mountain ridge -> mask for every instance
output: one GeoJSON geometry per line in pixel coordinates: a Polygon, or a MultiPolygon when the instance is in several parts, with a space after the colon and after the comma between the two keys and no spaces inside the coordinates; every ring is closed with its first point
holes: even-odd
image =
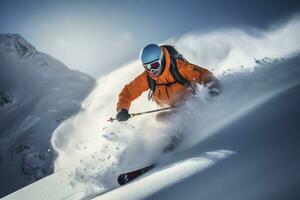
{"type": "Polygon", "coordinates": [[[38,50],[19,34],[0,34],[0,130],[1,128],[0,137],[0,196],[3,196],[31,183],[53,172],[53,161],[56,155],[52,148],[50,141],[53,130],[64,120],[82,110],[81,103],[93,88],[96,82],[93,77],[78,71],[70,69],[59,60],[38,50]]]}

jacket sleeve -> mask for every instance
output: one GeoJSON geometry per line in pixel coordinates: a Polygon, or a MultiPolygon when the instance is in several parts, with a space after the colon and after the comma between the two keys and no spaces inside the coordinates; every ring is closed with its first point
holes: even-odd
{"type": "Polygon", "coordinates": [[[147,77],[146,72],[144,72],[138,76],[132,81],[128,84],[126,84],[119,95],[119,100],[117,104],[117,112],[121,110],[121,109],[125,109],[129,110],[130,106],[132,101],[139,97],[143,92],[149,89],[148,86],[147,77]]]}
{"type": "Polygon", "coordinates": [[[181,61],[178,61],[178,66],[180,66],[180,71],[184,77],[185,78],[190,81],[194,83],[204,84],[205,85],[215,80],[217,78],[215,77],[214,77],[213,73],[206,69],[198,66],[197,65],[181,61]]]}
{"type": "Polygon", "coordinates": [[[212,72],[206,69],[190,63],[182,62],[181,63],[177,63],[182,65],[182,69],[181,71],[184,77],[188,79],[190,81],[194,83],[202,84],[206,86],[207,84],[208,86],[209,92],[211,95],[215,95],[220,93],[221,91],[221,86],[219,80],[214,76],[212,72]]]}

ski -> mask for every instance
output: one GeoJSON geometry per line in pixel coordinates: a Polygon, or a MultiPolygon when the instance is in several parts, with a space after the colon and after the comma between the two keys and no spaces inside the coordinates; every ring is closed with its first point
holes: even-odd
{"type": "Polygon", "coordinates": [[[142,175],[144,174],[155,167],[157,165],[155,164],[151,164],[147,166],[136,170],[121,174],[118,177],[118,181],[119,185],[123,185],[142,175]]]}
{"type": "MultiPolygon", "coordinates": [[[[157,162],[136,170],[121,174],[118,177],[118,181],[119,185],[123,185],[144,174],[156,166],[158,162],[157,162]]],[[[172,137],[170,143],[163,149],[162,154],[165,154],[173,152],[182,141],[183,140],[181,134],[180,136],[179,134],[172,137]]]]}

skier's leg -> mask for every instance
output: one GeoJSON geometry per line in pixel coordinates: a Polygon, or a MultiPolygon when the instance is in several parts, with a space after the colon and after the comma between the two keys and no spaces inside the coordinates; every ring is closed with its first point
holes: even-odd
{"type": "MultiPolygon", "coordinates": [[[[183,140],[183,133],[177,130],[176,130],[172,131],[171,130],[170,138],[169,142],[166,147],[163,148],[163,153],[167,153],[173,151],[183,140]],[[174,133],[175,132],[175,135],[174,133]]],[[[173,111],[169,111],[158,113],[156,116],[156,120],[166,124],[168,124],[172,127],[171,121],[174,116],[177,112],[177,110],[171,110],[173,111]]]]}
{"type": "Polygon", "coordinates": [[[174,110],[170,111],[161,112],[157,114],[156,115],[156,120],[161,122],[165,123],[169,122],[172,117],[176,114],[176,111],[172,111],[174,110]]]}

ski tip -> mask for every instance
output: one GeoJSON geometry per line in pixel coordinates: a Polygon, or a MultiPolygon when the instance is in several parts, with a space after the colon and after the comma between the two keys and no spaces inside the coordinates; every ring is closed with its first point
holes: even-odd
{"type": "Polygon", "coordinates": [[[117,180],[119,184],[119,185],[123,185],[143,175],[150,170],[155,167],[156,164],[153,164],[149,165],[143,168],[141,168],[137,170],[132,171],[122,174],[119,175],[117,180]]]}
{"type": "Polygon", "coordinates": [[[126,182],[126,177],[125,176],[127,175],[123,174],[118,176],[118,180],[117,180],[119,185],[124,185],[126,182]]]}

